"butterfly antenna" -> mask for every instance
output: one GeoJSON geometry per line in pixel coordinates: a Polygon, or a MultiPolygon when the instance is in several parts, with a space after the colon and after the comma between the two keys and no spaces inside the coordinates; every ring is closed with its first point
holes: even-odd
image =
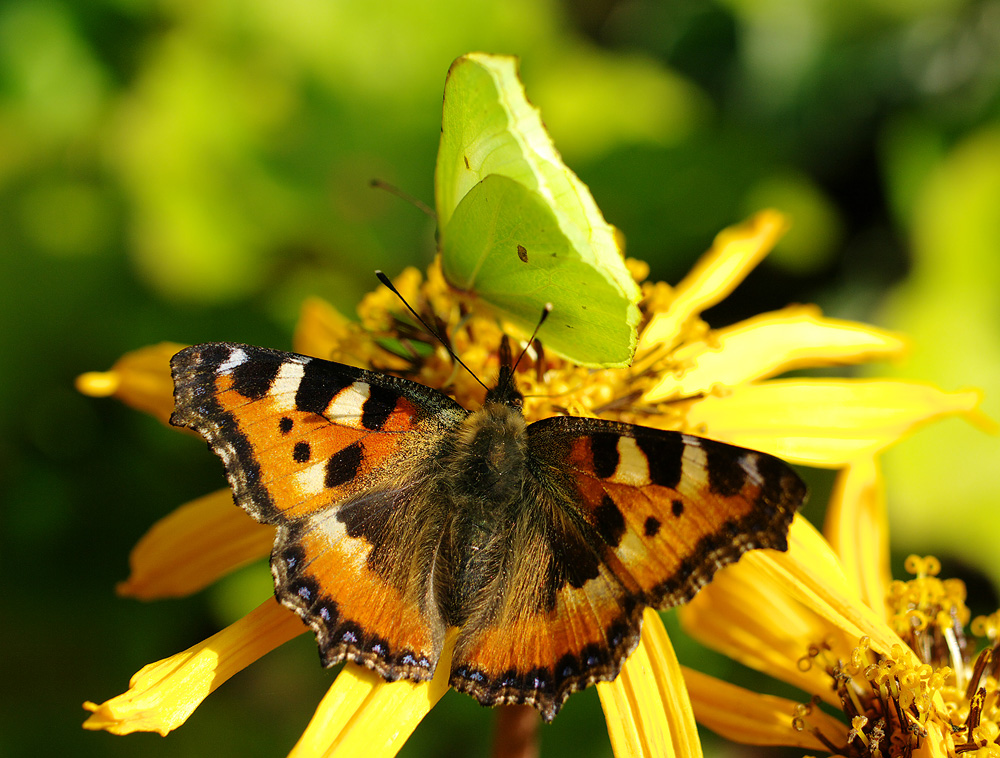
{"type": "Polygon", "coordinates": [[[425,203],[396,186],[384,181],[380,179],[375,179],[371,180],[371,187],[384,190],[392,194],[409,203],[427,215],[431,218],[436,220],[437,216],[434,210],[425,203]]]}
{"type": "Polygon", "coordinates": [[[460,365],[485,389],[490,390],[479,378],[458,356],[449,345],[434,328],[431,327],[410,305],[403,297],[385,274],[380,270],[376,270],[375,274],[379,281],[397,296],[410,312],[427,331],[435,338],[439,341],[453,359],[460,365]]]}
{"type": "Polygon", "coordinates": [[[525,346],[512,367],[512,372],[515,371],[518,365],[530,346],[534,341],[541,327],[545,322],[553,309],[553,303],[546,303],[543,308],[542,313],[536,326],[525,346]]]}

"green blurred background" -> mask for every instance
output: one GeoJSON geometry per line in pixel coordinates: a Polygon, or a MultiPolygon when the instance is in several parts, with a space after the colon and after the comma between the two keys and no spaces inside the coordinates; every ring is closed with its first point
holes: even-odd
{"type": "MultiPolygon", "coordinates": [[[[0,5],[0,477],[3,592],[0,755],[281,756],[289,750],[333,676],[319,669],[313,642],[304,635],[231,680],[169,738],[83,733],[81,701],[117,695],[140,666],[187,647],[255,606],[270,590],[265,566],[250,567],[192,599],[145,604],[114,597],[130,548],[155,518],[222,484],[221,467],[202,445],[110,400],[85,399],[72,389],[77,373],[107,368],[123,352],[156,341],[236,340],[287,348],[300,301],[310,293],[326,297],[347,314],[374,283],[372,270],[427,264],[433,253],[433,223],[406,203],[368,186],[377,177],[431,202],[443,83],[450,61],[471,49],[518,54],[527,89],[569,164],[589,185],[608,219],[627,234],[629,254],[650,261],[654,278],[677,281],[722,228],[769,204],[789,212],[796,224],[779,248],[728,301],[707,314],[716,326],[791,302],[819,302],[829,315],[867,320],[910,334],[915,344],[906,364],[870,370],[936,381],[946,389],[982,386],[988,414],[1000,416],[1000,2],[949,0],[674,0],[344,2],[336,0],[7,0],[0,5]]],[[[971,584],[975,610],[996,608],[992,584],[1000,575],[998,441],[954,420],[922,432],[886,457],[894,549],[935,553],[971,584]]],[[[417,731],[404,755],[482,755],[489,745],[489,713],[452,692],[417,731]]],[[[542,739],[545,754],[606,755],[610,752],[593,690],[573,698],[542,739]]],[[[695,648],[679,640],[681,661],[709,668],[695,648]]],[[[820,517],[827,476],[817,475],[812,515],[820,517]]],[[[730,749],[708,742],[709,756],[730,749]]]]}

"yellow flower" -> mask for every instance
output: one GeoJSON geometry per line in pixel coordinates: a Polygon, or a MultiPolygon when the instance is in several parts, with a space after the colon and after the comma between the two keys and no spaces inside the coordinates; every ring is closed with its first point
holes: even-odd
{"type": "MultiPolygon", "coordinates": [[[[643,291],[643,322],[635,364],[627,369],[590,370],[535,352],[534,367],[518,375],[528,421],[561,414],[598,417],[695,433],[762,450],[807,465],[840,467],[891,444],[915,426],[945,414],[973,414],[980,398],[977,392],[945,393],[926,385],[898,381],[770,378],[794,368],[852,363],[900,355],[905,345],[897,336],[860,324],[824,318],[815,307],[791,307],[712,331],[698,314],[726,296],[770,249],[785,229],[785,219],[771,210],[723,233],[690,275],[674,288],[644,281],[649,269],[639,261],[628,262],[643,291]]],[[[289,625],[291,614],[269,600],[249,617],[196,647],[139,671],[127,692],[100,705],[86,704],[93,713],[84,726],[121,733],[139,730],[167,732],[180,724],[220,681],[306,627],[289,625]]],[[[412,322],[395,297],[382,287],[360,303],[360,322],[349,321],[319,299],[306,302],[294,341],[297,352],[405,376],[448,392],[466,407],[478,407],[484,393],[478,381],[456,367],[442,347],[412,322]]],[[[189,504],[156,524],[131,553],[131,577],[118,587],[121,593],[150,599],[193,593],[245,562],[267,555],[272,530],[249,521],[222,491],[189,504]]],[[[657,613],[646,611],[641,643],[614,682],[597,684],[615,755],[701,755],[700,747],[680,668],[657,613]]],[[[393,754],[446,689],[448,663],[442,659],[434,682],[386,684],[366,669],[345,665],[292,754],[309,756],[362,751],[374,757],[393,754]]],[[[478,377],[496,375],[496,348],[505,329],[476,300],[462,299],[449,289],[435,263],[424,276],[410,268],[395,281],[402,295],[431,321],[442,324],[454,350],[478,377]]],[[[109,373],[82,375],[77,386],[88,395],[114,395],[165,420],[172,409],[168,360],[178,345],[152,347],[123,357],[109,373]]]]}
{"type": "Polygon", "coordinates": [[[698,721],[731,740],[762,745],[786,745],[847,756],[1000,755],[1000,694],[996,663],[1000,613],[974,619],[970,631],[986,641],[977,656],[966,632],[969,619],[963,582],[937,578],[941,567],[937,559],[912,556],[905,561],[910,581],[892,581],[889,576],[886,526],[879,470],[875,459],[864,459],[842,472],[826,526],[838,546],[837,551],[800,517],[793,523],[788,554],[754,554],[721,574],[680,613],[683,625],[694,637],[746,665],[798,687],[810,696],[805,704],[752,692],[691,670],[684,671],[698,721]],[[835,719],[817,707],[822,701],[843,712],[844,720],[835,719]],[[863,540],[844,539],[849,528],[863,540]]]}

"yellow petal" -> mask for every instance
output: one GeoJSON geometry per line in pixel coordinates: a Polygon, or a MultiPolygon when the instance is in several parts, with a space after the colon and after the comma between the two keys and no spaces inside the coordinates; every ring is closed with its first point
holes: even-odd
{"type": "Polygon", "coordinates": [[[885,614],[885,600],[891,578],[889,562],[889,544],[888,523],[883,483],[877,459],[863,458],[848,465],[839,475],[828,505],[824,529],[824,534],[839,557],[848,578],[856,588],[861,600],[878,613],[885,614]]]}
{"type": "MultiPolygon", "coordinates": [[[[954,735],[946,735],[942,729],[942,725],[933,720],[928,720],[925,725],[929,734],[921,743],[921,747],[913,752],[913,756],[926,756],[926,758],[946,758],[957,754],[954,750],[954,735]],[[951,750],[948,746],[950,741],[953,745],[951,750]]],[[[989,755],[991,751],[987,750],[981,753],[989,755]]],[[[979,750],[975,754],[981,754],[979,750]]]]}
{"type": "Polygon", "coordinates": [[[725,298],[732,291],[772,248],[787,228],[787,220],[778,211],[766,210],[757,214],[743,224],[727,228],[717,235],[711,249],[702,257],[691,271],[675,288],[673,301],[667,311],[654,315],[640,337],[639,350],[652,348],[662,343],[671,348],[690,318],[725,298]]]}
{"type": "Polygon", "coordinates": [[[800,704],[788,699],[759,693],[728,683],[694,670],[683,667],[684,676],[698,722],[727,739],[744,744],[776,746],[788,746],[827,752],[827,746],[816,737],[812,729],[817,730],[832,743],[842,745],[847,743],[848,729],[843,723],[814,706],[808,717],[808,728],[800,730],[794,728],[796,709],[800,704]]]}
{"type": "Polygon", "coordinates": [[[173,410],[173,385],[169,363],[172,356],[185,346],[177,343],[164,342],[127,353],[120,358],[108,372],[91,372],[80,375],[76,381],[77,390],[83,394],[95,397],[113,396],[130,406],[153,415],[166,425],[173,410]]]}
{"type": "Polygon", "coordinates": [[[634,653],[626,661],[618,678],[612,682],[600,682],[597,686],[615,756],[641,756],[691,758],[701,758],[702,753],[690,701],[687,695],[682,674],[671,644],[658,614],[649,608],[644,613],[641,642],[634,653]]]}
{"type": "Polygon", "coordinates": [[[452,656],[457,630],[452,629],[447,638],[432,681],[418,683],[406,680],[387,683],[372,671],[353,664],[346,665],[322,701],[302,736],[288,758],[317,758],[321,756],[361,756],[365,758],[388,758],[396,754],[422,719],[448,690],[452,656]]]}
{"type": "Polygon", "coordinates": [[[686,416],[688,427],[698,433],[734,444],[767,452],[795,463],[825,467],[841,467],[864,456],[870,456],[897,441],[920,425],[946,415],[961,414],[978,424],[983,416],[976,410],[981,400],[981,391],[971,390],[949,393],[928,384],[909,381],[830,379],[778,379],[758,384],[742,385],[722,394],[709,396],[690,404],[686,416]]]}
{"type": "Polygon", "coordinates": [[[348,334],[350,321],[326,301],[316,297],[310,297],[303,302],[293,338],[293,347],[296,352],[305,355],[329,359],[338,354],[340,345],[348,334]]]}
{"type": "Polygon", "coordinates": [[[84,708],[93,713],[82,725],[89,730],[104,730],[120,735],[141,731],[151,731],[165,735],[182,724],[208,695],[233,675],[276,647],[304,632],[306,628],[294,614],[280,605],[272,598],[240,620],[204,641],[183,652],[144,667],[132,678],[128,691],[99,705],[91,702],[84,703],[84,708]]]}
{"type": "Polygon", "coordinates": [[[873,650],[890,656],[897,645],[902,649],[909,665],[920,665],[913,653],[887,624],[882,613],[877,613],[863,603],[846,581],[837,558],[827,542],[804,518],[798,516],[794,519],[789,535],[789,550],[783,553],[771,550],[754,551],[744,556],[742,560],[759,568],[775,583],[829,624],[831,632],[838,630],[848,638],[855,640],[867,635],[873,650]]]}
{"type": "MultiPolygon", "coordinates": [[[[359,310],[365,324],[364,328],[342,315],[330,304],[319,298],[309,298],[303,303],[293,339],[294,350],[299,353],[366,369],[376,368],[381,371],[402,371],[412,368],[408,361],[380,347],[374,336],[380,332],[368,332],[363,329],[379,329],[377,321],[390,319],[389,311],[376,305],[380,298],[375,298],[378,291],[366,297],[359,310]]],[[[413,280],[411,289],[416,294],[421,275],[414,269],[408,269],[398,278],[413,280]]],[[[382,291],[397,305],[399,299],[383,287],[382,291]]],[[[420,295],[413,294],[413,302],[420,295]]]]}
{"type": "Polygon", "coordinates": [[[732,387],[752,380],[765,378],[798,368],[847,364],[898,355],[905,349],[905,341],[890,333],[854,322],[823,318],[816,306],[793,306],[783,310],[759,315],[728,328],[712,332],[710,342],[698,341],[680,348],[671,355],[671,360],[686,368],[681,375],[669,374],[643,396],[644,401],[657,402],[709,393],[715,386],[732,387]]]}
{"type": "Polygon", "coordinates": [[[139,541],[130,554],[130,576],[116,588],[119,594],[145,600],[188,595],[198,591],[240,566],[268,555],[274,542],[275,527],[257,524],[243,511],[234,505],[231,490],[218,491],[182,506],[155,524],[139,541]]]}
{"type": "Polygon", "coordinates": [[[685,631],[703,644],[753,669],[790,684],[806,692],[817,693],[830,703],[839,706],[839,698],[830,692],[828,675],[818,666],[804,667],[799,663],[807,654],[809,645],[825,640],[830,634],[829,625],[795,598],[781,585],[776,583],[762,570],[744,557],[736,564],[719,571],[711,583],[699,592],[690,603],[677,610],[685,631]]]}

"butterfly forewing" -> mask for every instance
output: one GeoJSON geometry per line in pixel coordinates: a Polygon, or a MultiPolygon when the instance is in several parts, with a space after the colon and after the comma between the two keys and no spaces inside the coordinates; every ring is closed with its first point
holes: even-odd
{"type": "Polygon", "coordinates": [[[644,603],[663,610],[686,601],[711,579],[715,571],[754,548],[787,549],[787,528],[805,496],[805,485],[785,463],[769,455],[689,435],[594,419],[552,418],[529,427],[532,448],[549,461],[557,457],[574,494],[571,501],[600,535],[605,545],[602,556],[626,586],[641,594],[644,603]]]}
{"type": "Polygon", "coordinates": [[[374,668],[387,678],[430,678],[444,637],[444,624],[431,597],[431,565],[444,515],[440,504],[427,499],[429,471],[436,443],[468,414],[445,396],[416,383],[316,359],[244,345],[218,343],[191,347],[174,356],[175,408],[172,423],[199,431],[223,460],[237,503],[259,521],[280,525],[271,561],[278,597],[316,631],[324,664],[330,665],[346,657],[374,668]]]}

